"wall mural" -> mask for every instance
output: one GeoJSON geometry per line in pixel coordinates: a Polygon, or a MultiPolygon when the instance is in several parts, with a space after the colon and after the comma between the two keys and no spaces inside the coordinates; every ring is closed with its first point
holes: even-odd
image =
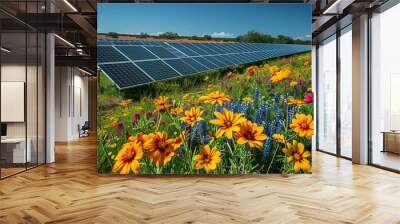
{"type": "Polygon", "coordinates": [[[311,10],[308,4],[110,4],[98,4],[98,127],[97,168],[99,173],[132,174],[140,175],[155,174],[238,174],[281,173],[288,174],[311,173],[311,138],[313,134],[313,93],[311,89],[311,47],[310,42],[311,10]]]}

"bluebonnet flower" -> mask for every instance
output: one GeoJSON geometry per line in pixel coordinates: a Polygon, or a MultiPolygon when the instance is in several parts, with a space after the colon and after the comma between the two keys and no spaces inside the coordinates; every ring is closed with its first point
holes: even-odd
{"type": "Polygon", "coordinates": [[[199,122],[199,131],[200,135],[202,138],[206,136],[206,132],[207,132],[206,128],[207,122],[204,120],[203,120],[199,122]]]}
{"type": "Polygon", "coordinates": [[[264,144],[263,150],[263,154],[264,158],[268,158],[267,157],[271,150],[271,145],[272,139],[270,138],[266,140],[264,144]]]}
{"type": "Polygon", "coordinates": [[[256,88],[254,92],[253,99],[254,106],[255,105],[257,105],[259,101],[259,96],[260,92],[258,88],[256,88]]]}

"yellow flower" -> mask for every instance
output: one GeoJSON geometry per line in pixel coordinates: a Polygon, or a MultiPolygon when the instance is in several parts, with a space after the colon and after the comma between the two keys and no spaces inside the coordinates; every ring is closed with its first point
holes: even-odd
{"type": "Polygon", "coordinates": [[[306,104],[303,100],[293,99],[287,99],[287,102],[289,105],[302,106],[306,104]]]}
{"type": "Polygon", "coordinates": [[[113,143],[108,146],[113,149],[116,147],[116,143],[113,143]]]}
{"type": "Polygon", "coordinates": [[[134,142],[129,142],[124,144],[114,159],[115,163],[112,169],[113,172],[118,172],[121,174],[129,174],[130,170],[132,170],[136,175],[139,171],[140,165],[138,161],[140,159],[143,157],[143,149],[141,145],[136,141],[132,141],[134,142]]]}
{"type": "Polygon", "coordinates": [[[134,136],[130,136],[128,139],[129,142],[132,142],[136,141],[143,146],[146,141],[149,140],[149,135],[143,134],[144,133],[139,133],[134,136]]]}
{"type": "Polygon", "coordinates": [[[272,136],[275,141],[281,143],[285,143],[285,139],[284,135],[280,134],[273,134],[272,136]]]}
{"type": "Polygon", "coordinates": [[[162,165],[166,165],[172,158],[175,154],[176,149],[181,145],[176,144],[177,139],[168,139],[168,134],[165,132],[157,132],[149,135],[149,140],[145,142],[144,146],[144,150],[145,149],[149,151],[149,156],[153,162],[155,162],[156,166],[158,167],[162,165]]]}
{"type": "Polygon", "coordinates": [[[207,173],[210,171],[214,170],[217,168],[217,164],[220,163],[221,159],[221,154],[217,148],[215,147],[211,150],[209,145],[202,145],[200,149],[200,153],[198,155],[194,156],[193,160],[197,161],[195,168],[197,170],[202,169],[204,168],[207,173]]]}
{"type": "Polygon", "coordinates": [[[172,102],[169,101],[168,97],[164,96],[160,96],[154,100],[155,105],[156,103],[157,109],[155,110],[160,111],[167,111],[171,106],[172,108],[172,102]]]}
{"type": "Polygon", "coordinates": [[[309,139],[312,137],[314,128],[314,124],[313,120],[312,115],[299,114],[297,113],[292,121],[291,125],[290,123],[290,128],[294,130],[300,137],[305,137],[309,139]]]}
{"type": "Polygon", "coordinates": [[[209,79],[209,76],[205,76],[203,80],[206,81],[209,79]]]}
{"type": "Polygon", "coordinates": [[[273,73],[273,75],[279,71],[280,69],[278,66],[274,65],[275,66],[271,66],[270,71],[272,75],[273,73]]]}
{"type": "Polygon", "coordinates": [[[247,96],[248,97],[244,97],[242,100],[242,102],[247,103],[252,103],[253,101],[253,99],[251,97],[247,96]]]}
{"type": "Polygon", "coordinates": [[[262,149],[264,141],[268,139],[267,135],[263,133],[264,129],[262,126],[257,126],[257,124],[250,121],[241,122],[240,129],[236,134],[237,143],[240,144],[247,144],[252,148],[262,149]]]}
{"type": "Polygon", "coordinates": [[[251,66],[247,68],[246,67],[246,72],[245,73],[250,76],[258,72],[258,67],[256,66],[251,66]]]}
{"type": "Polygon", "coordinates": [[[175,140],[174,146],[176,146],[178,148],[184,143],[187,138],[189,134],[187,130],[184,130],[175,140]]]}
{"type": "Polygon", "coordinates": [[[223,105],[225,103],[230,102],[230,98],[223,93],[220,93],[219,91],[215,91],[208,94],[209,95],[202,96],[198,99],[200,100],[206,102],[204,103],[209,103],[215,105],[217,102],[219,105],[223,105]]]}
{"type": "Polygon", "coordinates": [[[235,113],[224,108],[223,114],[219,112],[214,112],[214,115],[218,118],[216,119],[208,121],[212,124],[220,126],[217,131],[216,133],[216,137],[218,138],[225,134],[229,140],[230,139],[232,138],[234,132],[238,132],[240,129],[240,124],[245,121],[247,120],[241,116],[243,115],[235,113]]]}
{"type": "Polygon", "coordinates": [[[121,106],[125,107],[129,106],[132,102],[132,99],[125,99],[127,100],[123,100],[118,104],[121,106]]]}
{"type": "Polygon", "coordinates": [[[310,152],[305,150],[304,149],[304,145],[301,143],[299,143],[295,140],[293,140],[293,143],[287,143],[285,148],[282,149],[286,156],[287,156],[287,160],[289,163],[293,161],[294,163],[294,169],[295,173],[297,173],[301,170],[307,173],[311,171],[311,165],[308,159],[307,158],[311,156],[310,152]]]}
{"type": "Polygon", "coordinates": [[[269,70],[270,72],[270,68],[269,64],[264,64],[263,67],[264,71],[268,72],[269,70]]]}
{"type": "Polygon", "coordinates": [[[201,117],[204,112],[205,111],[200,110],[200,108],[193,107],[188,110],[184,112],[184,116],[181,118],[179,119],[183,122],[184,122],[193,127],[196,122],[203,120],[203,118],[201,117]]]}
{"type": "Polygon", "coordinates": [[[178,107],[171,109],[170,114],[171,112],[171,115],[177,116],[181,114],[183,111],[183,110],[182,106],[178,106],[178,107]]]}
{"type": "Polygon", "coordinates": [[[280,71],[276,73],[276,74],[271,77],[271,79],[272,83],[276,83],[284,80],[288,78],[290,74],[290,70],[286,69],[281,71],[280,71]]]}
{"type": "Polygon", "coordinates": [[[182,97],[183,102],[184,101],[187,101],[189,98],[190,94],[184,94],[182,97]]]}
{"type": "Polygon", "coordinates": [[[299,83],[296,81],[291,81],[290,83],[290,87],[294,87],[299,83]]]}

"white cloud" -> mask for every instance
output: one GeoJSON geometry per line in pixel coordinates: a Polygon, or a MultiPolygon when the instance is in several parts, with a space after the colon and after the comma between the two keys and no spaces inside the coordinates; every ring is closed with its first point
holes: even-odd
{"type": "Polygon", "coordinates": [[[158,36],[166,32],[157,32],[155,33],[151,33],[150,35],[154,36],[158,36]]]}
{"type": "Polygon", "coordinates": [[[235,36],[233,33],[219,32],[215,32],[209,35],[213,36],[211,37],[220,38],[231,38],[235,36]]]}
{"type": "Polygon", "coordinates": [[[294,39],[306,40],[310,40],[312,36],[309,34],[308,34],[304,36],[299,36],[294,39]]]}

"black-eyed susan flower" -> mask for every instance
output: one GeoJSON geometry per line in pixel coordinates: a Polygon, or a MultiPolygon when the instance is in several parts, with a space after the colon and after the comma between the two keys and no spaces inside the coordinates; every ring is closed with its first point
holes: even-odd
{"type": "Polygon", "coordinates": [[[157,132],[155,133],[149,134],[148,138],[149,138],[144,144],[144,149],[148,150],[150,159],[155,163],[157,167],[164,165],[166,165],[172,158],[175,154],[176,149],[181,145],[176,144],[176,139],[168,139],[168,134],[165,132],[157,132]]]}
{"type": "Polygon", "coordinates": [[[143,156],[143,146],[136,141],[132,141],[134,142],[129,142],[124,144],[114,159],[115,163],[112,169],[113,172],[123,174],[129,174],[131,170],[135,174],[139,173],[139,170],[140,166],[139,161],[143,156]]]}
{"type": "Polygon", "coordinates": [[[215,92],[212,92],[207,95],[202,96],[198,99],[200,100],[206,102],[204,103],[209,103],[214,105],[216,104],[223,105],[223,104],[231,101],[230,98],[223,93],[218,91],[213,91],[215,92]]]}
{"type": "Polygon", "coordinates": [[[280,68],[278,66],[274,65],[275,66],[271,66],[270,69],[271,74],[275,75],[279,70],[280,72],[280,68]]]}
{"type": "Polygon", "coordinates": [[[121,102],[119,104],[120,106],[125,107],[129,106],[132,102],[132,99],[124,99],[126,100],[121,100],[121,102]]]}
{"type": "Polygon", "coordinates": [[[304,146],[302,143],[298,142],[294,139],[292,143],[287,143],[285,148],[281,149],[285,154],[287,156],[287,160],[289,163],[293,161],[294,165],[294,172],[297,173],[301,170],[305,172],[309,172],[311,171],[311,167],[310,163],[308,159],[311,155],[309,151],[304,150],[304,146]]]}
{"type": "Polygon", "coordinates": [[[139,133],[134,136],[130,136],[128,139],[129,142],[132,142],[136,141],[143,146],[146,141],[149,140],[149,135],[143,134],[144,133],[139,133]]]}
{"type": "Polygon", "coordinates": [[[287,99],[287,104],[290,105],[299,106],[303,106],[307,104],[302,100],[298,99],[294,99],[290,98],[291,99],[287,99]]]}
{"type": "Polygon", "coordinates": [[[250,76],[256,74],[258,71],[258,67],[256,66],[251,66],[247,68],[246,69],[245,73],[250,76]]]}
{"type": "Polygon", "coordinates": [[[229,140],[233,137],[233,133],[238,132],[240,129],[240,124],[246,120],[247,119],[243,118],[241,114],[235,113],[231,111],[224,108],[223,114],[219,112],[214,112],[214,115],[218,118],[216,119],[208,121],[212,124],[219,126],[219,127],[216,133],[216,137],[218,138],[225,134],[229,140]]]}
{"type": "Polygon", "coordinates": [[[309,139],[312,137],[314,129],[314,124],[313,120],[312,115],[299,114],[297,113],[292,121],[291,125],[290,123],[290,128],[295,132],[301,137],[305,137],[305,138],[309,139]]]}
{"type": "Polygon", "coordinates": [[[180,115],[183,111],[183,110],[182,106],[177,106],[177,107],[170,110],[170,114],[176,116],[180,115]]]}
{"type": "Polygon", "coordinates": [[[197,162],[195,166],[196,171],[204,168],[204,169],[207,173],[211,171],[216,169],[218,164],[221,160],[221,154],[218,149],[215,146],[211,149],[209,145],[203,145],[200,147],[200,151],[198,155],[194,156],[193,160],[197,162]]]}
{"type": "Polygon", "coordinates": [[[283,70],[278,72],[274,75],[271,78],[271,82],[273,83],[277,83],[282,81],[288,78],[290,74],[290,70],[289,69],[285,69],[283,70]]]}
{"type": "Polygon", "coordinates": [[[181,121],[193,127],[195,123],[200,121],[204,119],[201,117],[204,112],[199,108],[193,107],[188,110],[184,112],[184,116],[180,118],[181,121]]]}
{"type": "Polygon", "coordinates": [[[273,134],[272,137],[276,142],[281,143],[285,143],[285,139],[284,135],[280,134],[273,134]]]}
{"type": "Polygon", "coordinates": [[[268,139],[267,135],[263,133],[264,129],[262,126],[258,126],[257,124],[250,121],[245,121],[240,124],[240,129],[235,135],[238,144],[248,144],[251,148],[255,148],[260,149],[263,147],[264,141],[268,139]]]}
{"type": "Polygon", "coordinates": [[[160,96],[154,100],[154,103],[157,107],[156,111],[168,111],[169,108],[172,107],[172,103],[169,99],[168,97],[164,96],[160,96]]]}

